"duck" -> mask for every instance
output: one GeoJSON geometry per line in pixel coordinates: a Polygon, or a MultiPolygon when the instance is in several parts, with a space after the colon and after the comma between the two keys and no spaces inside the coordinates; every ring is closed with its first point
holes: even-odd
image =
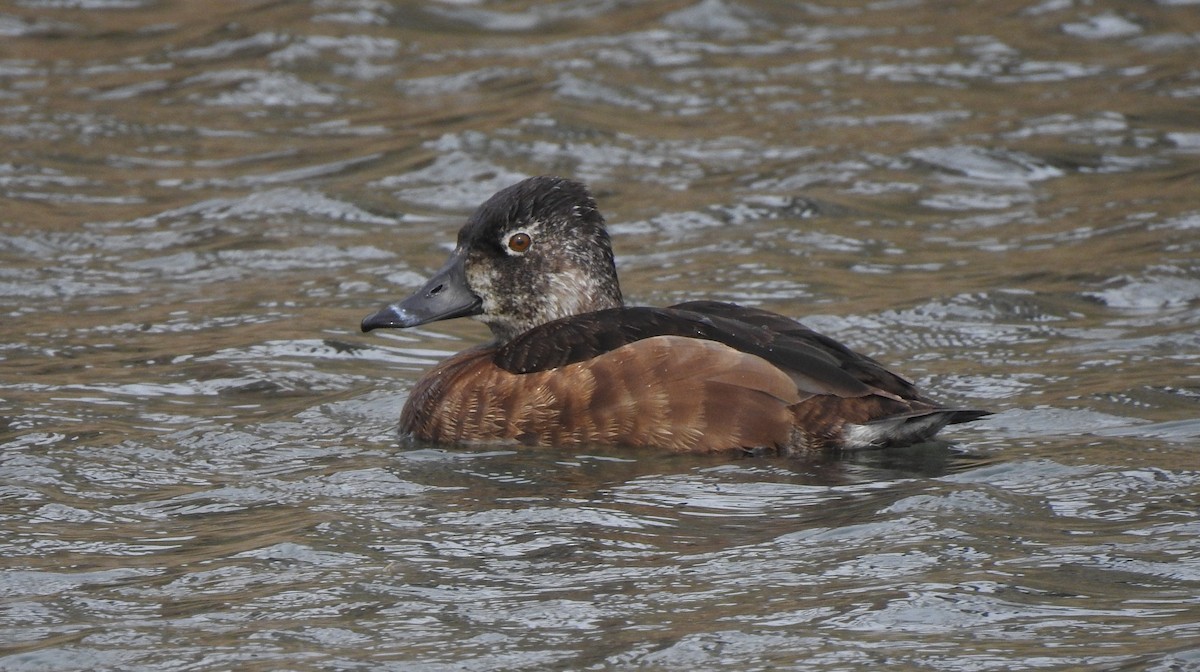
{"type": "Polygon", "coordinates": [[[399,417],[401,435],[432,444],[504,444],[565,448],[594,445],[630,447],[684,453],[799,454],[909,445],[929,441],[944,427],[986,417],[989,411],[945,407],[922,394],[911,380],[786,316],[752,307],[700,298],[664,307],[626,306],[619,284],[610,237],[596,202],[583,183],[562,177],[542,176],[527,178],[497,192],[478,207],[458,232],[456,245],[443,266],[415,293],[364,318],[360,329],[409,328],[468,316],[487,324],[495,339],[446,358],[422,376],[412,388],[399,417]]]}

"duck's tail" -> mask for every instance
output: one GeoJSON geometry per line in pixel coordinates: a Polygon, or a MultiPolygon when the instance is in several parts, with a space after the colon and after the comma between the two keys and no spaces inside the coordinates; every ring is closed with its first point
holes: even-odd
{"type": "Polygon", "coordinates": [[[936,409],[899,415],[890,416],[861,424],[846,424],[842,430],[842,446],[846,449],[878,448],[892,446],[900,446],[923,442],[931,439],[946,425],[970,422],[991,415],[990,411],[967,409],[936,409]]]}

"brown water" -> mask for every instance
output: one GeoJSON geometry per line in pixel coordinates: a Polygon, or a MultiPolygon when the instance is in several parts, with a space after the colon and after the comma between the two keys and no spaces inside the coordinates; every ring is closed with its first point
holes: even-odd
{"type": "Polygon", "coordinates": [[[0,311],[0,670],[503,670],[507,669],[844,670],[1200,669],[1200,6],[1193,2],[624,2],[154,2],[150,0],[17,0],[0,5],[0,311]],[[412,289],[442,258],[466,212],[499,187],[540,172],[588,180],[611,222],[626,294],[637,304],[724,298],[791,314],[901,369],[948,402],[998,411],[986,421],[945,433],[951,444],[811,460],[685,458],[615,450],[564,452],[456,449],[396,443],[395,422],[407,389],[432,361],[487,337],[468,320],[399,333],[357,334],[362,316],[412,289]]]}

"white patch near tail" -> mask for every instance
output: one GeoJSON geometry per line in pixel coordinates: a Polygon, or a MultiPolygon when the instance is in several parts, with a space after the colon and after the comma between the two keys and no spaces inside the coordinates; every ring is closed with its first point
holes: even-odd
{"type": "Polygon", "coordinates": [[[878,448],[888,446],[899,446],[922,442],[931,439],[940,430],[955,419],[956,410],[939,410],[914,414],[888,417],[863,424],[847,424],[842,428],[843,448],[848,449],[857,449],[878,448]]]}

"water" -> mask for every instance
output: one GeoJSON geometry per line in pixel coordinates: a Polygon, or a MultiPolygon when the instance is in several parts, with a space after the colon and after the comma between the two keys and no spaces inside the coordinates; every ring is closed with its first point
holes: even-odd
{"type": "Polygon", "coordinates": [[[20,0],[0,6],[0,192],[0,312],[0,667],[6,670],[595,669],[946,669],[1200,669],[1200,372],[1199,9],[1194,2],[793,3],[741,2],[392,3],[364,0],[264,3],[20,0]],[[625,294],[637,304],[725,298],[793,315],[901,369],[943,400],[999,413],[945,434],[952,444],[807,460],[676,457],[612,449],[553,452],[397,444],[394,426],[406,391],[428,365],[487,336],[467,320],[398,333],[358,335],[361,316],[412,289],[440,262],[465,214],[499,187],[537,173],[560,173],[589,181],[611,223],[625,294]]]}

